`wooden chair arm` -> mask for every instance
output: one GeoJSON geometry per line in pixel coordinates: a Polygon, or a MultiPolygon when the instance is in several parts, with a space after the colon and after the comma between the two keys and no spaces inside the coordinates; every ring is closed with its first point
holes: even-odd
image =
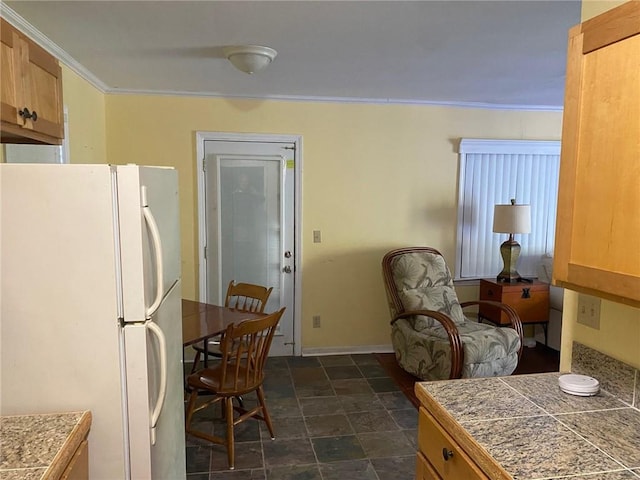
{"type": "Polygon", "coordinates": [[[461,378],[464,359],[464,354],[463,345],[455,322],[447,315],[441,312],[427,310],[406,311],[396,316],[390,323],[392,325],[399,319],[419,315],[427,316],[439,322],[443,327],[447,333],[451,350],[451,362],[450,379],[454,379],[461,378]]]}
{"type": "Polygon", "coordinates": [[[469,301],[461,303],[460,305],[463,309],[469,306],[476,305],[490,305],[496,307],[505,312],[510,322],[511,327],[515,329],[520,339],[520,348],[518,352],[518,360],[521,357],[524,345],[524,338],[523,327],[519,316],[513,307],[500,302],[484,300],[476,300],[474,301],[469,301]]]}

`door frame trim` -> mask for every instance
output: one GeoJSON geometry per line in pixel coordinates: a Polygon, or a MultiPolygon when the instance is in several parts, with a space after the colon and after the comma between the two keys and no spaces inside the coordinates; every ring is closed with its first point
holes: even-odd
{"type": "Polygon", "coordinates": [[[293,143],[295,147],[294,178],[295,183],[294,194],[294,240],[295,244],[294,265],[294,308],[293,317],[294,339],[294,356],[302,356],[301,313],[301,284],[302,270],[301,265],[302,251],[302,216],[301,212],[302,186],[302,136],[298,135],[265,134],[253,133],[240,133],[196,131],[196,159],[198,196],[197,200],[198,214],[198,264],[199,298],[206,298],[206,269],[200,267],[206,264],[204,253],[206,242],[205,206],[204,195],[205,189],[204,166],[204,141],[278,142],[285,143],[293,143]]]}

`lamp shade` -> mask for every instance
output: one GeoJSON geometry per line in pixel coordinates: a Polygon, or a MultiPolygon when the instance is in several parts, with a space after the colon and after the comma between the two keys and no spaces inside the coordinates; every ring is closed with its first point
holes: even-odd
{"type": "Polygon", "coordinates": [[[224,53],[227,59],[239,70],[248,74],[252,74],[261,70],[271,63],[277,54],[276,50],[269,47],[256,45],[240,45],[236,46],[224,47],[224,53]]]}
{"type": "Polygon", "coordinates": [[[531,222],[530,205],[516,205],[512,203],[507,205],[495,205],[493,227],[493,232],[498,233],[507,233],[511,234],[520,233],[531,233],[531,222]]]}

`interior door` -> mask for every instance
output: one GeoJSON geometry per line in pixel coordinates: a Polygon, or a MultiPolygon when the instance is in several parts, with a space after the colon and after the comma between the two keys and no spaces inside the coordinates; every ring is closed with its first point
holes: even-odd
{"type": "Polygon", "coordinates": [[[271,355],[292,355],[294,351],[294,300],[295,252],[294,237],[295,147],[294,143],[204,140],[204,179],[206,239],[206,299],[208,303],[223,304],[228,284],[232,280],[274,287],[264,312],[272,312],[286,306],[271,348],[271,355]]]}

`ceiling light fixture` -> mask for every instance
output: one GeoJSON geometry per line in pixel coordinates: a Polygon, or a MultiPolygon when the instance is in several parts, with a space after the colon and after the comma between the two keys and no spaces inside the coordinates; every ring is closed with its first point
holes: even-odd
{"type": "Polygon", "coordinates": [[[269,47],[256,45],[240,45],[236,46],[229,46],[224,48],[224,54],[229,61],[240,71],[250,74],[257,72],[263,69],[271,63],[277,54],[276,50],[269,47]]]}

